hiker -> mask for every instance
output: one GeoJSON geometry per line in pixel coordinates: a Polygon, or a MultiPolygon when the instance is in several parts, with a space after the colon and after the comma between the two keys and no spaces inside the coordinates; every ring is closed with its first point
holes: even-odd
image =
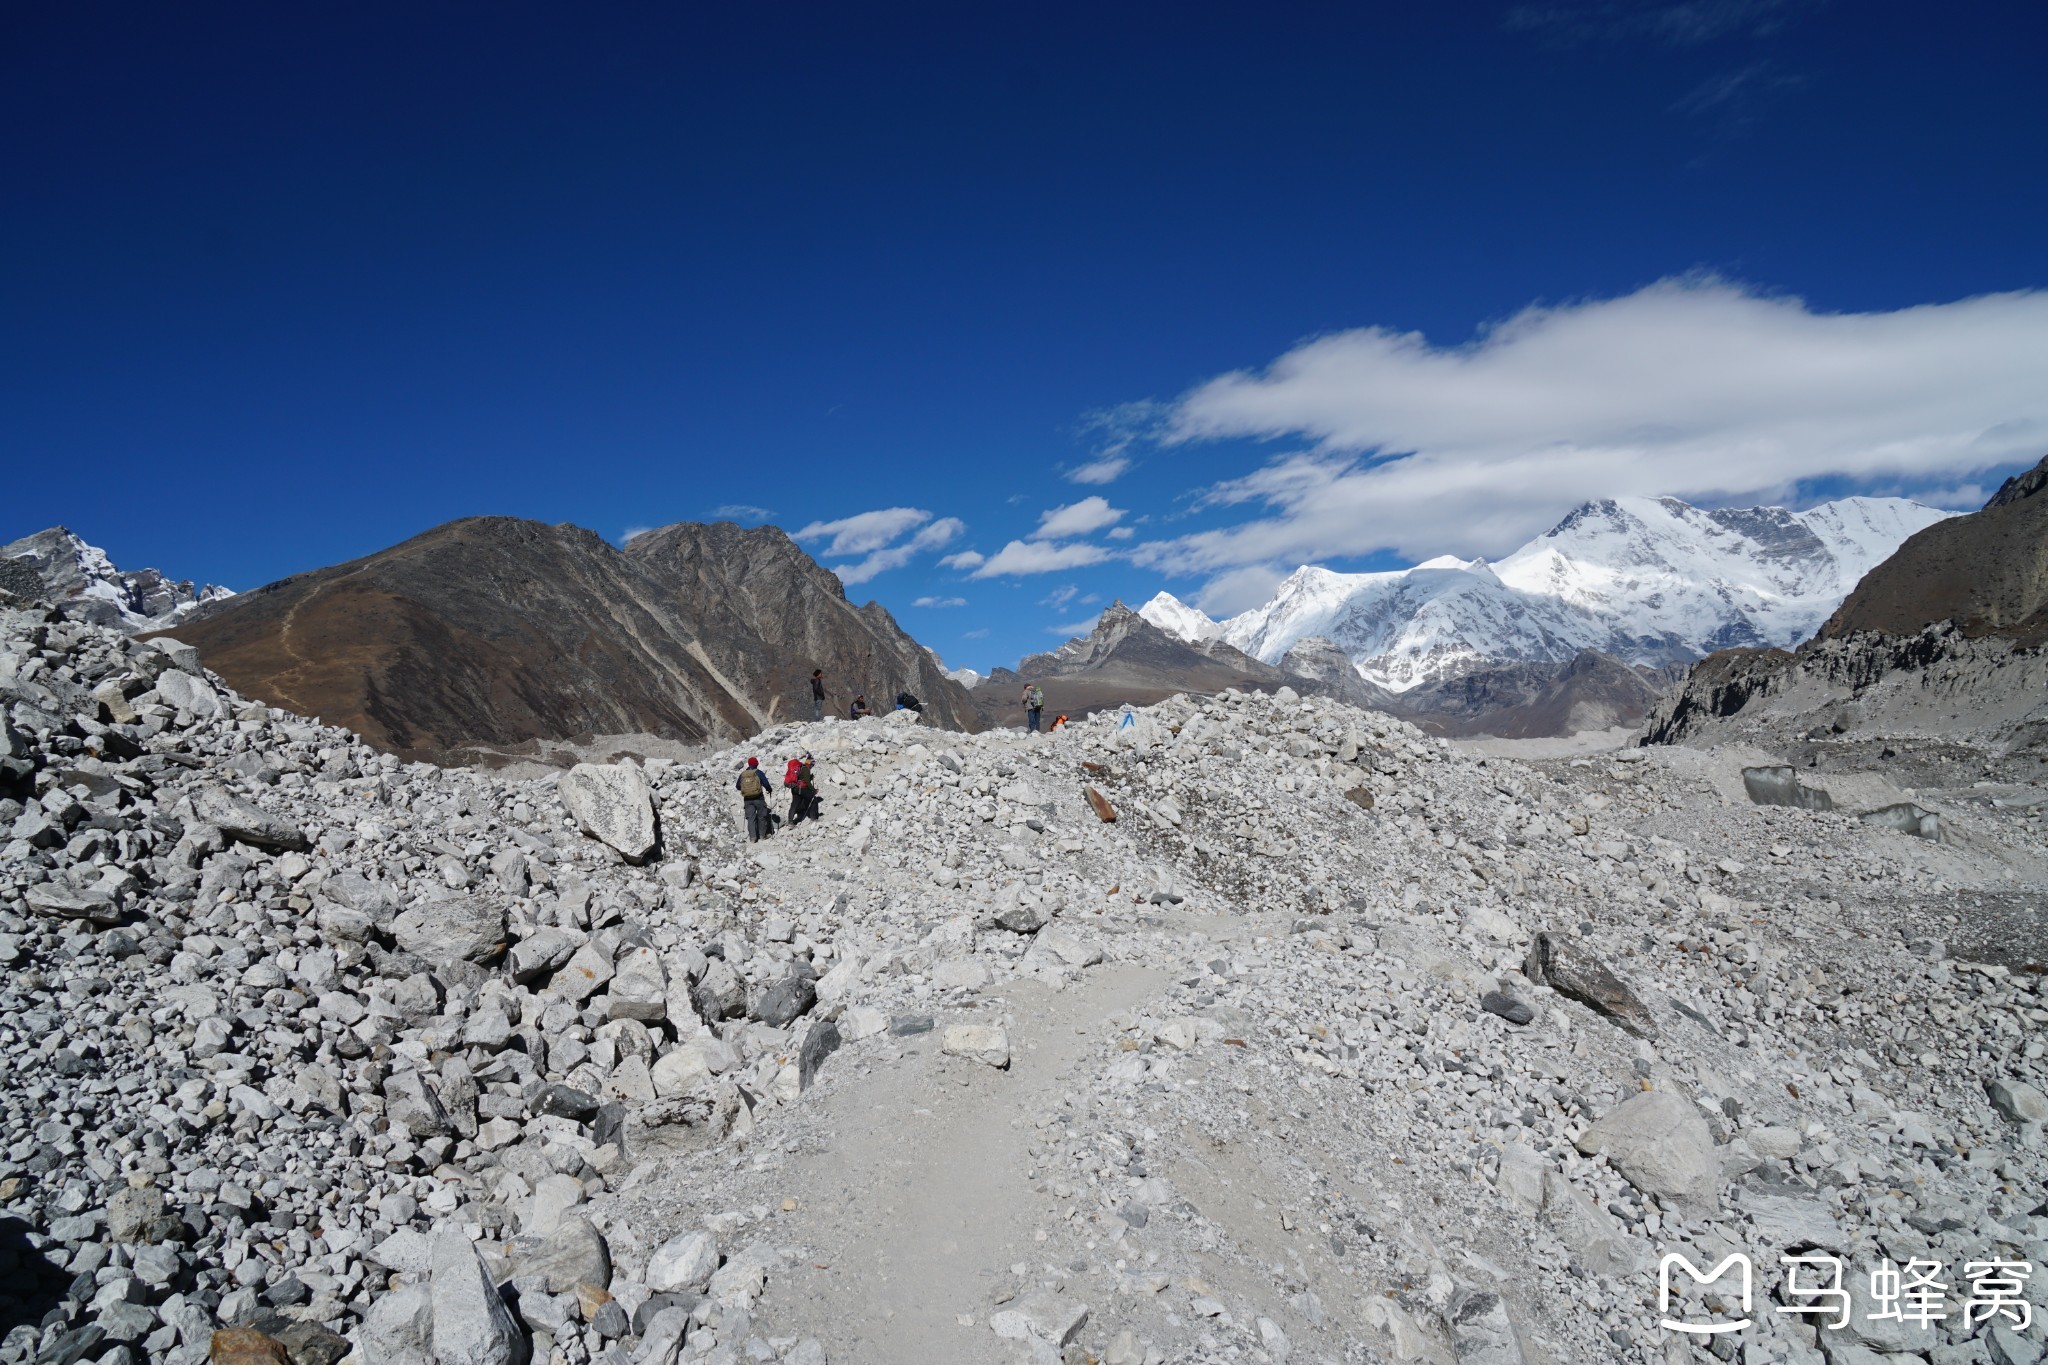
{"type": "Polygon", "coordinates": [[[869,706],[865,699],[864,695],[856,695],[849,709],[849,718],[854,721],[861,720],[870,714],[869,706]]]}
{"type": "Polygon", "coordinates": [[[806,818],[818,819],[817,799],[813,776],[813,760],[810,752],[806,751],[788,762],[785,774],[785,789],[790,795],[788,823],[793,827],[806,818]]]}
{"type": "Polygon", "coordinates": [[[814,669],[810,679],[811,696],[815,721],[822,721],[824,712],[825,692],[822,669],[814,669]]]}
{"type": "Polygon", "coordinates": [[[1039,733],[1042,713],[1044,706],[1044,694],[1041,686],[1034,682],[1026,685],[1020,700],[1027,713],[1029,733],[1039,733]]]}
{"type": "Polygon", "coordinates": [[[757,842],[773,833],[773,815],[767,799],[773,788],[766,774],[760,770],[758,757],[749,757],[745,767],[736,780],[736,787],[742,796],[749,843],[757,842]]]}
{"type": "Polygon", "coordinates": [[[1064,713],[1059,713],[1050,727],[1050,732],[1057,733],[1061,731],[1067,726],[1068,720],[1068,716],[1064,713]]]}
{"type": "Polygon", "coordinates": [[[898,692],[895,701],[896,709],[901,710],[909,709],[921,715],[925,712],[923,703],[913,694],[906,689],[898,692]]]}

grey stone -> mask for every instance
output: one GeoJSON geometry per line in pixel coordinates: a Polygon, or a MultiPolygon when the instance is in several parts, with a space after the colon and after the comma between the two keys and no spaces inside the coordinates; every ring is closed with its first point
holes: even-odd
{"type": "Polygon", "coordinates": [[[941,1037],[941,1051],[947,1054],[965,1057],[995,1068],[1006,1069],[1011,1063],[1010,1039],[1004,1030],[996,1026],[976,1024],[955,1024],[946,1026],[941,1037]]]}
{"type": "Polygon", "coordinates": [[[111,1241],[126,1243],[155,1239],[164,1233],[165,1198],[161,1190],[153,1186],[139,1188],[125,1188],[118,1190],[109,1198],[106,1209],[107,1235],[111,1241]]]}
{"type": "Polygon", "coordinates": [[[399,946],[440,969],[458,962],[484,962],[502,952],[507,936],[504,908],[476,896],[457,894],[441,900],[420,901],[399,913],[392,922],[392,932],[399,946]]]}
{"type": "Polygon", "coordinates": [[[180,711],[203,718],[210,718],[220,714],[223,708],[219,694],[210,683],[203,678],[179,668],[165,670],[156,680],[156,692],[165,703],[180,711]]]}
{"type": "Polygon", "coordinates": [[[706,1288],[719,1263],[719,1253],[715,1239],[707,1231],[693,1231],[668,1239],[651,1256],[644,1278],[646,1284],[658,1292],[671,1292],[688,1289],[701,1291],[706,1288]]]}
{"type": "Polygon", "coordinates": [[[585,833],[603,841],[632,863],[644,862],[657,850],[658,834],[651,791],[644,773],[636,766],[579,764],[560,779],[557,787],[566,808],[585,833]]]}
{"type": "Polygon", "coordinates": [[[508,968],[514,979],[522,983],[531,983],[562,967],[583,944],[584,936],[579,933],[544,925],[512,945],[508,957],[508,968]]]}
{"type": "Polygon", "coordinates": [[[2048,1096],[2032,1085],[2007,1078],[1993,1079],[1987,1086],[1987,1093],[1993,1107],[2009,1121],[2022,1124],[2048,1124],[2048,1096]]]}
{"type": "Polygon", "coordinates": [[[1525,1026],[1533,1021],[1535,1015],[1528,1005],[1502,992],[1495,991],[1482,994],[1481,1005],[1484,1010],[1496,1015],[1517,1026],[1525,1026]]]}
{"type": "Polygon", "coordinates": [[[1013,933],[1026,934],[1035,933],[1046,924],[1048,918],[1043,909],[1036,904],[1017,902],[1000,908],[993,917],[996,925],[1013,933]]]}
{"type": "Polygon", "coordinates": [[[366,1360],[375,1360],[381,1365],[430,1365],[434,1317],[434,1300],[427,1283],[417,1283],[398,1287],[374,1299],[360,1329],[360,1340],[366,1360]]]}
{"type": "Polygon", "coordinates": [[[445,1228],[435,1235],[430,1289],[432,1306],[431,1346],[436,1365],[528,1365],[530,1345],[474,1247],[456,1228],[445,1228]]]}
{"type": "Polygon", "coordinates": [[[509,1258],[516,1276],[536,1275],[543,1279],[550,1294],[573,1292],[580,1285],[591,1285],[604,1290],[611,1284],[612,1268],[607,1241],[585,1217],[567,1213],[559,1218],[553,1232],[543,1239],[520,1238],[513,1243],[509,1258]]]}
{"type": "Polygon", "coordinates": [[[203,788],[193,796],[194,812],[200,820],[219,829],[224,836],[258,847],[277,851],[310,849],[311,845],[304,831],[296,825],[220,788],[203,788]]]}
{"type": "Polygon", "coordinates": [[[668,987],[667,977],[658,954],[651,947],[638,947],[621,954],[614,964],[612,976],[607,986],[608,1013],[611,1019],[633,1019],[645,1022],[658,1022],[666,1018],[668,987]]]}
{"type": "Polygon", "coordinates": [[[799,1053],[799,1087],[806,1090],[810,1087],[825,1059],[841,1046],[841,1035],[835,1023],[829,1020],[820,1020],[807,1031],[799,1053]]]}
{"type": "Polygon", "coordinates": [[[111,894],[98,888],[78,889],[56,882],[34,884],[27,889],[24,898],[29,908],[36,913],[54,918],[74,919],[102,926],[111,926],[121,922],[123,913],[111,894]]]}
{"type": "Polygon", "coordinates": [[[393,1072],[386,1080],[383,1089],[387,1116],[393,1125],[403,1129],[415,1138],[426,1138],[453,1132],[452,1126],[439,1096],[420,1073],[410,1070],[393,1072]]]}
{"type": "Polygon", "coordinates": [[[752,1011],[752,1016],[761,1022],[777,1028],[786,1027],[814,1007],[817,1001],[815,983],[807,976],[791,976],[778,981],[762,992],[752,1011]]]}
{"type": "Polygon", "coordinates": [[[1565,936],[1549,933],[1537,933],[1524,963],[1524,973],[1531,981],[1547,986],[1609,1018],[1629,1033],[1652,1039],[1657,1033],[1653,1017],[1639,998],[1587,949],[1565,936]]]}
{"type": "Polygon", "coordinates": [[[1719,1165],[1709,1127],[1691,1102],[1674,1092],[1657,1090],[1637,1093],[1591,1125],[1577,1139],[1578,1150],[1587,1155],[1602,1154],[1638,1188],[1696,1214],[1712,1213],[1718,1204],[1719,1165]]]}

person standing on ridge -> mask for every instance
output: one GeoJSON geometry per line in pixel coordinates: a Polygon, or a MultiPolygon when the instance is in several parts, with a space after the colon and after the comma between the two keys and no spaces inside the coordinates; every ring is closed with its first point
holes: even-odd
{"type": "Polygon", "coordinates": [[[1030,733],[1039,733],[1042,714],[1045,702],[1043,690],[1039,684],[1034,682],[1027,684],[1020,700],[1027,713],[1027,728],[1030,733]]]}
{"type": "Polygon", "coordinates": [[[814,721],[822,721],[824,713],[825,692],[822,669],[814,669],[810,679],[811,698],[813,703],[814,721]]]}
{"type": "Polygon", "coordinates": [[[749,843],[754,843],[773,833],[773,816],[767,801],[773,787],[765,773],[761,771],[758,757],[749,757],[745,768],[736,779],[736,787],[743,799],[743,807],[749,843]]]}

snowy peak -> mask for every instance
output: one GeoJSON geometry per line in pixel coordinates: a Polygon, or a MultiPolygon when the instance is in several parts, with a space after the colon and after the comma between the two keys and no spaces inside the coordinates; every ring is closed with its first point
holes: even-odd
{"type": "Polygon", "coordinates": [[[215,585],[196,585],[190,580],[170,580],[153,568],[125,572],[116,568],[104,551],[59,525],[0,547],[0,556],[23,563],[40,578],[49,599],[98,624],[136,631],[163,629],[177,623],[201,605],[233,596],[232,590],[215,585]]]}
{"type": "Polygon", "coordinates": [[[1161,591],[1141,607],[1137,614],[1166,633],[1190,642],[1199,643],[1218,638],[1223,634],[1223,627],[1201,610],[1182,601],[1170,593],[1161,591]]]}
{"type": "Polygon", "coordinates": [[[1303,638],[1326,635],[1352,660],[1366,681],[1397,691],[1457,675],[1482,663],[1513,660],[1562,662],[1592,648],[1632,663],[1660,666],[1735,645],[1791,645],[1810,636],[1864,575],[1914,533],[1952,514],[1901,498],[1845,498],[1798,513],[1782,507],[1702,509],[1675,498],[1618,497],[1586,502],[1530,543],[1496,563],[1442,556],[1404,570],[1350,575],[1306,565],[1284,580],[1271,602],[1222,623],[1222,638],[1257,658],[1274,663],[1303,638]]]}

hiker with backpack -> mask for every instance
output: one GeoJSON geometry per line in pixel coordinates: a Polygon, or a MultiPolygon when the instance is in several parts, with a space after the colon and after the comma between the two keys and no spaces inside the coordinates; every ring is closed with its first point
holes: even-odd
{"type": "Polygon", "coordinates": [[[1039,733],[1042,713],[1045,702],[1043,688],[1034,682],[1026,685],[1020,700],[1027,713],[1028,725],[1028,733],[1039,733]]]}
{"type": "Polygon", "coordinates": [[[736,780],[736,787],[742,797],[749,844],[773,834],[774,818],[767,800],[773,786],[766,775],[760,768],[758,757],[749,757],[746,765],[736,780]]]}
{"type": "Polygon", "coordinates": [[[792,828],[806,818],[819,819],[818,804],[813,775],[813,756],[807,751],[789,760],[785,774],[785,789],[790,795],[788,822],[792,828]]]}
{"type": "Polygon", "coordinates": [[[912,693],[906,689],[899,692],[896,697],[896,709],[901,710],[912,710],[920,715],[924,714],[924,704],[912,693]]]}

